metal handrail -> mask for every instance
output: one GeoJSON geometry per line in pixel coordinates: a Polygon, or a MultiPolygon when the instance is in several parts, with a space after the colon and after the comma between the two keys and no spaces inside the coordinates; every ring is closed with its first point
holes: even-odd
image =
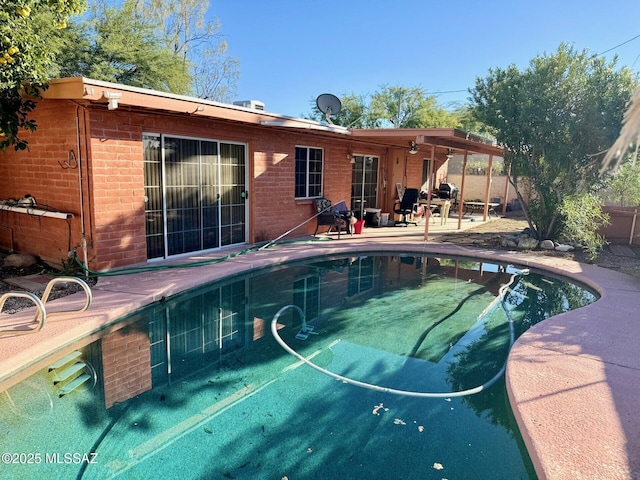
{"type": "Polygon", "coordinates": [[[76,283],[82,287],[86,295],[86,300],[84,306],[77,310],[63,310],[49,313],[49,317],[56,315],[70,313],[80,313],[85,311],[90,307],[92,300],[92,293],[90,288],[86,282],[76,277],[55,277],[47,285],[42,296],[42,303],[45,305],[53,288],[56,283],[76,283]]]}
{"type": "Polygon", "coordinates": [[[26,298],[32,301],[36,307],[36,312],[33,321],[36,325],[36,327],[24,329],[13,329],[2,331],[0,331],[0,336],[7,335],[17,335],[35,333],[42,329],[46,321],[46,310],[43,302],[35,295],[29,292],[10,292],[3,294],[0,298],[0,313],[7,299],[14,297],[21,298],[26,298]]]}
{"type": "Polygon", "coordinates": [[[36,311],[32,323],[37,324],[31,328],[16,329],[16,328],[0,331],[0,336],[7,335],[17,335],[35,333],[39,331],[44,327],[47,318],[47,314],[45,305],[48,300],[54,286],[58,283],[76,283],[82,287],[86,295],[86,300],[84,304],[80,309],[64,310],[48,313],[49,318],[54,315],[73,313],[80,313],[85,311],[90,307],[92,300],[92,293],[90,288],[86,282],[76,277],[55,277],[47,285],[40,300],[35,294],[28,292],[10,292],[3,294],[0,298],[0,313],[4,305],[9,298],[26,298],[32,301],[36,307],[36,311]]]}

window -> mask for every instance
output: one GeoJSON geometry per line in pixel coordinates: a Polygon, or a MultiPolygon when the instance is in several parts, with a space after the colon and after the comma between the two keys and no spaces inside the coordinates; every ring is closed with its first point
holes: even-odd
{"type": "Polygon", "coordinates": [[[318,148],[302,147],[296,147],[295,154],[295,198],[306,198],[321,197],[322,191],[323,150],[318,148]]]}

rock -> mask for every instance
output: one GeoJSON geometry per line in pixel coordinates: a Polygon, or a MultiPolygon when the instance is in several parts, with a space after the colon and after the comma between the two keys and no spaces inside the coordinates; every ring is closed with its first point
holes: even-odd
{"type": "Polygon", "coordinates": [[[570,245],[562,244],[561,244],[555,247],[555,251],[566,252],[574,250],[574,247],[570,245]]]}
{"type": "Polygon", "coordinates": [[[555,247],[555,245],[553,241],[551,240],[545,239],[547,240],[543,240],[540,244],[540,248],[542,249],[549,250],[553,250],[555,247]]]}
{"type": "Polygon", "coordinates": [[[38,258],[34,256],[29,254],[10,254],[4,258],[4,267],[23,268],[32,266],[38,263],[38,258]]]}
{"type": "Polygon", "coordinates": [[[501,245],[502,247],[511,248],[517,248],[518,246],[518,241],[516,237],[511,236],[507,236],[502,239],[501,245]]]}
{"type": "Polygon", "coordinates": [[[537,248],[539,242],[535,239],[527,236],[519,239],[517,247],[519,249],[525,250],[529,250],[537,248]]]}

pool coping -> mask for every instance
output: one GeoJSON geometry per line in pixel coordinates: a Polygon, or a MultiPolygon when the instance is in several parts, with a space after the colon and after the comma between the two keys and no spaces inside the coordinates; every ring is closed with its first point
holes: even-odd
{"type": "MultiPolygon", "coordinates": [[[[507,390],[514,414],[539,478],[561,479],[600,478],[640,479],[640,418],[637,414],[637,400],[640,396],[640,356],[637,344],[640,339],[640,322],[635,307],[640,297],[640,280],[614,271],[557,257],[438,243],[399,237],[371,241],[363,237],[352,237],[337,241],[306,243],[283,244],[261,251],[255,251],[214,264],[195,268],[180,268],[178,264],[222,257],[235,251],[229,250],[192,256],[163,263],[179,267],[170,270],[101,279],[94,288],[92,308],[82,314],[67,314],[52,318],[40,332],[31,335],[0,338],[0,387],[4,388],[25,378],[52,361],[51,352],[59,358],[78,346],[77,342],[87,345],[107,331],[119,328],[118,320],[126,314],[162,299],[208,282],[259,268],[318,255],[358,252],[405,251],[414,253],[471,257],[492,262],[505,262],[543,270],[581,283],[598,292],[602,297],[593,304],[546,320],[528,330],[514,345],[509,356],[506,374],[507,390]]],[[[50,312],[83,305],[83,293],[50,302],[50,312]]],[[[17,322],[33,316],[33,312],[21,312],[10,317],[17,322]]]]}

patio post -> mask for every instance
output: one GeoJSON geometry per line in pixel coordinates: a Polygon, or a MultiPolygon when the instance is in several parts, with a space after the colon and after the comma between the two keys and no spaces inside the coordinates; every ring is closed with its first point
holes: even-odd
{"type": "Polygon", "coordinates": [[[464,152],[462,171],[462,178],[458,201],[458,230],[460,230],[462,221],[464,202],[464,191],[466,171],[468,155],[468,151],[466,149],[464,152]]]}
{"type": "Polygon", "coordinates": [[[510,181],[509,182],[510,174],[510,168],[511,166],[509,165],[505,173],[505,181],[504,200],[502,210],[502,214],[505,214],[506,212],[508,195],[509,191],[509,187],[510,181]]]}
{"type": "Polygon", "coordinates": [[[425,212],[425,223],[424,240],[428,242],[429,223],[431,216],[431,195],[433,188],[432,174],[434,169],[436,149],[436,145],[432,143],[431,156],[431,160],[429,163],[428,179],[427,198],[427,202],[425,212]]]}
{"type": "Polygon", "coordinates": [[[489,158],[487,170],[486,185],[483,214],[483,222],[487,220],[489,206],[489,202],[490,190],[492,179],[492,170],[493,154],[489,154],[489,158]]]}

